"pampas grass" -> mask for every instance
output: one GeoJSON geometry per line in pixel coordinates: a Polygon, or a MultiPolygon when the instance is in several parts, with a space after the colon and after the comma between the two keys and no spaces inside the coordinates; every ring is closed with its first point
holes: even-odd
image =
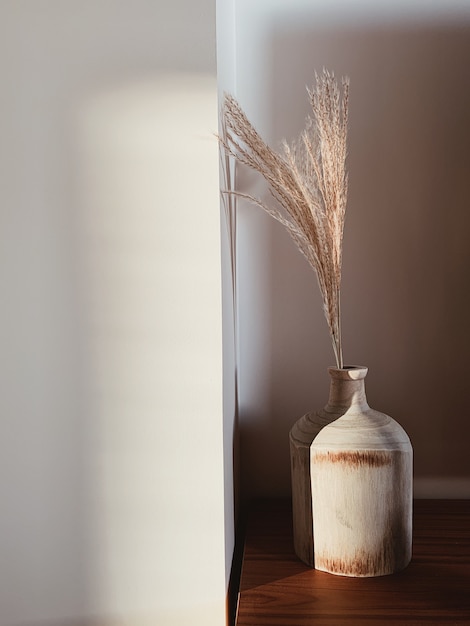
{"type": "Polygon", "coordinates": [[[333,74],[324,69],[321,75],[315,74],[315,87],[307,90],[313,116],[307,118],[305,128],[298,139],[291,145],[284,141],[279,152],[272,150],[259,135],[233,96],[225,95],[222,111],[222,132],[219,139],[227,154],[243,164],[260,173],[268,184],[271,193],[276,202],[274,208],[259,199],[244,193],[228,189],[224,193],[247,199],[262,208],[285,227],[297,246],[317,275],[337,366],[343,368],[341,333],[340,298],[343,233],[347,195],[348,180],[346,171],[348,104],[349,82],[347,78],[342,79],[342,93],[333,74]]]}

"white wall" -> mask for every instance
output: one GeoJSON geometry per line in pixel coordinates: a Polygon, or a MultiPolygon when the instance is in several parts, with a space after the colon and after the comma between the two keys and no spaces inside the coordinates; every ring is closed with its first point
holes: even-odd
{"type": "MultiPolygon", "coordinates": [[[[342,309],[345,361],[369,366],[367,386],[370,405],[395,417],[408,431],[415,448],[416,496],[470,496],[470,476],[466,448],[469,432],[466,405],[466,355],[470,346],[470,331],[466,320],[469,302],[468,277],[470,266],[467,237],[469,226],[467,183],[469,169],[470,111],[470,2],[421,0],[388,3],[367,1],[237,0],[235,11],[235,94],[253,123],[273,147],[283,138],[292,139],[301,131],[308,108],[305,86],[312,84],[314,71],[324,66],[351,79],[349,160],[350,190],[345,232],[342,309]]],[[[241,462],[244,495],[288,494],[290,490],[288,430],[300,415],[325,403],[329,384],[326,368],[334,361],[315,277],[284,231],[257,208],[238,203],[239,387],[241,462]]],[[[238,170],[238,188],[253,194],[265,192],[255,174],[238,170]]]]}
{"type": "MultiPolygon", "coordinates": [[[[0,593],[0,625],[87,623],[130,625],[224,624],[226,592],[233,543],[232,466],[224,461],[220,239],[217,130],[217,90],[215,76],[215,3],[210,0],[159,2],[151,0],[84,1],[34,0],[0,4],[1,150],[1,352],[0,593]]],[[[233,416],[229,414],[225,434],[226,455],[231,459],[233,416]]]]}
{"type": "MultiPolygon", "coordinates": [[[[224,457],[226,481],[226,519],[238,520],[239,481],[240,472],[239,465],[238,391],[238,373],[237,369],[238,353],[238,335],[237,330],[238,322],[236,284],[237,261],[236,256],[236,224],[237,214],[235,204],[221,198],[221,232],[222,264],[223,335],[224,359],[224,457]],[[227,484],[230,480],[231,488],[227,484]]],[[[235,91],[236,70],[235,61],[235,0],[216,0],[217,26],[217,81],[219,104],[225,92],[235,91]]],[[[220,189],[228,188],[227,177],[234,176],[234,166],[220,153],[220,189]]],[[[232,542],[226,542],[228,550],[226,562],[230,566],[231,562],[232,542]]]]}

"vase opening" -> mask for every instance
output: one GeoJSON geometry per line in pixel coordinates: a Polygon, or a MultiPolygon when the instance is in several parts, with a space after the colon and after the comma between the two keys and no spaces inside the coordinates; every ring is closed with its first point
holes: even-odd
{"type": "Polygon", "coordinates": [[[331,378],[335,379],[348,380],[360,380],[365,378],[368,372],[368,368],[365,366],[344,366],[343,368],[339,368],[332,366],[327,368],[331,378]]]}

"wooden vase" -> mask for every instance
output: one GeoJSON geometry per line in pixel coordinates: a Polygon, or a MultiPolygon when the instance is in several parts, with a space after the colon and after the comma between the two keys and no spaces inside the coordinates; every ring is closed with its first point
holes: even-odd
{"type": "Polygon", "coordinates": [[[337,409],[328,405],[319,411],[313,411],[300,418],[293,426],[289,434],[291,471],[294,550],[297,556],[310,567],[314,567],[313,532],[312,503],[312,491],[310,467],[310,447],[314,439],[323,427],[342,416],[341,408],[337,409]]]}
{"type": "Polygon", "coordinates": [[[319,570],[346,576],[367,577],[391,574],[405,568],[411,560],[412,542],[412,446],[404,429],[392,418],[369,407],[366,398],[364,381],[368,369],[364,367],[329,368],[331,383],[328,407],[331,412],[341,413],[341,417],[322,428],[310,445],[310,464],[313,510],[314,567],[319,570]]]}

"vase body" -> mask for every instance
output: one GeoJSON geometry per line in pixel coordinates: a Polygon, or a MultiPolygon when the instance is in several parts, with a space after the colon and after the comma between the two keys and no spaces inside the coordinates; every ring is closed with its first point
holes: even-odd
{"type": "Polygon", "coordinates": [[[341,408],[336,408],[328,405],[321,410],[309,413],[300,418],[293,426],[289,434],[292,492],[293,530],[294,549],[297,556],[310,567],[314,567],[313,532],[312,503],[312,491],[310,465],[310,448],[313,441],[323,427],[342,416],[341,408]]]}
{"type": "Polygon", "coordinates": [[[321,429],[310,446],[310,463],[313,517],[314,568],[339,575],[362,577],[388,575],[405,568],[411,559],[412,537],[412,446],[404,429],[392,418],[369,407],[366,398],[364,380],[368,369],[363,367],[341,369],[329,368],[331,378],[330,397],[326,409],[342,416],[321,429]]]}

